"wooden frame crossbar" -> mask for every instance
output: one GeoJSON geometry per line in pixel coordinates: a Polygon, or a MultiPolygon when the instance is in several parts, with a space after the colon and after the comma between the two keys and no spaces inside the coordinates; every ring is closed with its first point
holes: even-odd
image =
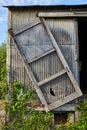
{"type": "Polygon", "coordinates": [[[41,86],[53,80],[54,79],[55,79],[66,73],[65,69],[61,70],[60,72],[53,75],[42,81],[38,82],[38,86],[41,86]]]}
{"type": "Polygon", "coordinates": [[[79,95],[75,92],[71,94],[67,96],[66,96],[59,100],[49,105],[48,106],[49,110],[51,110],[61,106],[64,105],[64,104],[69,102],[77,98],[78,96],[79,95]]]}
{"type": "Polygon", "coordinates": [[[28,63],[31,63],[44,57],[48,55],[53,52],[55,52],[55,49],[54,48],[50,50],[34,58],[28,61],[28,63]]]}
{"type": "Polygon", "coordinates": [[[15,29],[14,34],[17,35],[29,29],[30,28],[31,28],[41,23],[39,19],[35,19],[35,20],[27,25],[24,26],[18,30],[16,30],[15,29]]]}

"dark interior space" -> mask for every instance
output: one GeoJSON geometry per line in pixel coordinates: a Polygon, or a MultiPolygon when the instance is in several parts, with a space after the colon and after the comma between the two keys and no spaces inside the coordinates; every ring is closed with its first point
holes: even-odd
{"type": "Polygon", "coordinates": [[[80,67],[79,73],[80,71],[80,87],[83,93],[86,93],[87,91],[87,21],[85,20],[78,20],[78,31],[79,45],[79,67],[80,65],[79,69],[80,67]]]}
{"type": "Polygon", "coordinates": [[[63,124],[67,123],[68,113],[54,113],[54,124],[57,125],[63,123],[63,124]]]}

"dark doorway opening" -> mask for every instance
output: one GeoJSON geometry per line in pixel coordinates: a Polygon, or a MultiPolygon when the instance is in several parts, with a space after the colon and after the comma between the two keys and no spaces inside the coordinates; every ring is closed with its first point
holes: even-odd
{"type": "Polygon", "coordinates": [[[57,125],[63,123],[63,124],[67,123],[68,113],[63,113],[59,112],[61,113],[54,113],[54,124],[57,125]]]}
{"type": "Polygon", "coordinates": [[[80,87],[83,93],[87,93],[87,21],[85,20],[78,20],[78,31],[79,45],[79,59],[80,73],[80,87]]]}

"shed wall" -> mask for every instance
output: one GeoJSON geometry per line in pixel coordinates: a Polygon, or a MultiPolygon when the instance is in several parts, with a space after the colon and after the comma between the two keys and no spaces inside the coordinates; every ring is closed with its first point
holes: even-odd
{"type": "MultiPolygon", "coordinates": [[[[65,18],[67,19],[53,18],[47,18],[45,19],[51,31],[59,46],[69,66],[77,81],[78,82],[79,82],[78,77],[78,71],[77,56],[77,52],[76,48],[78,40],[77,37],[77,32],[76,30],[77,26],[77,22],[75,19],[71,19],[65,18]]],[[[32,86],[33,89],[33,87],[32,82],[31,82],[27,73],[23,65],[19,55],[16,49],[15,48],[14,44],[11,40],[9,35],[8,38],[8,46],[9,44],[8,51],[8,58],[9,56],[8,67],[9,65],[8,74],[9,78],[8,82],[12,82],[16,80],[21,81],[19,82],[24,83],[25,87],[28,88],[32,86]]],[[[8,28],[13,28],[13,30],[17,30],[22,26],[30,23],[38,16],[36,16],[38,12],[43,10],[44,11],[43,9],[31,10],[27,8],[28,9],[20,10],[22,9],[16,10],[11,10],[11,13],[9,10],[10,15],[8,21],[8,28]]],[[[61,77],[63,78],[61,79],[59,79],[49,83],[42,87],[42,90],[43,92],[48,91],[48,95],[49,93],[49,87],[55,84],[55,92],[57,92],[58,87],[56,87],[57,82],[60,82],[61,85],[60,86],[62,85],[62,89],[64,89],[64,85],[70,86],[71,84],[67,77],[65,75],[61,77]],[[63,81],[61,84],[61,80],[63,81]]],[[[48,58],[50,61],[50,65],[51,65],[54,67],[51,69],[51,73],[54,73],[59,70],[58,69],[60,63],[59,62],[58,63],[56,58],[53,58],[55,54],[51,54],[53,55],[49,57],[49,54],[47,59],[47,57],[41,61],[41,65],[44,66],[45,66],[45,62],[47,65],[48,58]],[[54,60],[56,64],[54,66],[54,60]]],[[[39,75],[39,68],[38,62],[30,66],[33,70],[37,68],[37,70],[36,74],[39,75]]],[[[51,103],[55,101],[56,100],[46,95],[43,95],[49,98],[47,100],[48,104],[50,101],[51,103]]],[[[46,78],[50,75],[48,73],[48,75],[44,73],[40,78],[39,80],[42,80],[46,78]]],[[[61,89],[60,88],[59,96],[56,97],[57,99],[62,97],[64,93],[61,93],[61,89]]],[[[72,87],[70,88],[68,87],[69,91],[66,93],[70,93],[70,91],[74,91],[72,87]]],[[[47,73],[49,70],[49,68],[47,68],[47,73]]],[[[46,8],[45,11],[47,11],[46,8]]],[[[49,62],[48,63],[49,65],[49,62]]]]}

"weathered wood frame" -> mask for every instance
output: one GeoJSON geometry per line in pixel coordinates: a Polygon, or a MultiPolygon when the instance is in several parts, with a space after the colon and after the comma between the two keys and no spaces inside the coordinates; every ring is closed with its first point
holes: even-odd
{"type": "Polygon", "coordinates": [[[65,71],[66,71],[68,76],[69,76],[69,80],[70,79],[72,83],[74,88],[75,88],[76,92],[75,92],[72,94],[68,96],[66,96],[64,100],[58,101],[50,105],[49,104],[49,109],[53,109],[54,108],[62,105],[68,102],[73,100],[74,99],[75,99],[80,96],[82,95],[82,93],[79,86],[78,85],[74,77],[73,76],[73,75],[70,69],[69,68],[69,67],[64,57],[63,56],[63,55],[60,50],[52,34],[47,26],[46,22],[45,22],[44,18],[40,18],[43,25],[46,31],[50,38],[55,49],[57,54],[60,59],[60,60],[64,67],[65,71]]]}
{"type": "Polygon", "coordinates": [[[82,11],[84,12],[78,11],[73,11],[67,12],[69,11],[65,12],[40,12],[38,13],[38,17],[87,17],[87,11],[82,11]]]}
{"type": "Polygon", "coordinates": [[[45,111],[48,111],[60,106],[66,104],[64,103],[68,103],[68,102],[73,100],[82,95],[82,93],[74,77],[73,76],[73,75],[67,64],[65,59],[64,59],[63,55],[60,50],[54,38],[47,25],[44,19],[42,18],[41,17],[39,21],[39,19],[31,24],[28,25],[21,29],[17,32],[14,35],[13,30],[10,29],[8,30],[15,44],[15,46],[20,55],[22,61],[28,74],[31,79],[31,80],[33,83],[36,91],[43,105],[44,103],[45,105],[45,111]],[[35,58],[30,61],[28,61],[28,64],[25,58],[21,52],[23,50],[19,49],[18,43],[17,45],[16,37],[15,36],[28,29],[34,27],[32,26],[37,26],[35,25],[40,24],[40,22],[41,22],[44,28],[51,40],[53,45],[54,49],[50,50],[51,51],[46,52],[40,56],[39,56],[35,58]],[[44,96],[40,88],[40,86],[60,76],[64,74],[65,74],[66,72],[73,85],[73,88],[74,86],[76,92],[73,93],[65,97],[59,101],[57,101],[49,105],[48,105],[44,96]],[[49,78],[39,82],[37,82],[29,66],[29,62],[30,63],[43,57],[55,51],[56,51],[57,54],[64,68],[61,72],[54,75],[50,77],[49,78]]]}
{"type": "MultiPolygon", "coordinates": [[[[45,105],[44,111],[45,109],[45,111],[49,111],[47,103],[42,93],[42,92],[38,86],[35,78],[34,77],[34,76],[28,64],[27,63],[27,62],[23,54],[22,55],[22,51],[23,50],[19,49],[19,47],[16,40],[15,34],[14,34],[12,29],[10,28],[8,31],[14,43],[15,47],[17,50],[19,54],[25,68],[28,74],[31,79],[31,80],[33,83],[36,91],[43,105],[44,103],[45,105]]],[[[28,28],[29,28],[29,27],[28,26],[28,28]]],[[[19,33],[18,32],[18,34],[19,34],[19,33]]]]}

